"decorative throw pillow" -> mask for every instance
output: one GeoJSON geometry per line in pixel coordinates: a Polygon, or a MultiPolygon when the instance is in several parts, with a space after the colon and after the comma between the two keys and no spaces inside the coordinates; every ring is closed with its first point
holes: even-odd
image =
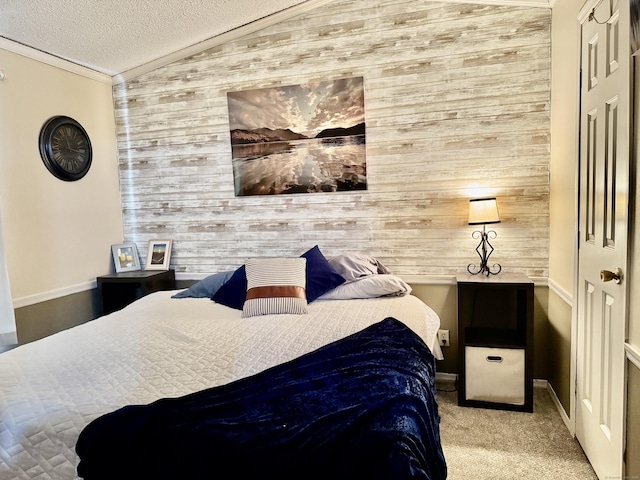
{"type": "Polygon", "coordinates": [[[186,289],[179,292],[173,295],[172,298],[210,298],[233,276],[234,270],[217,273],[209,276],[208,276],[192,285],[186,289]]]}
{"type": "Polygon", "coordinates": [[[308,303],[311,303],[321,295],[344,283],[346,279],[336,271],[322,253],[317,245],[300,256],[307,259],[306,272],[306,293],[308,303]]]}
{"type": "Polygon", "coordinates": [[[306,258],[265,258],[249,259],[245,265],[247,284],[246,298],[244,303],[242,317],[249,317],[258,315],[277,314],[306,314],[308,310],[305,287],[306,281],[306,258]]]}
{"type": "MultiPolygon", "coordinates": [[[[307,302],[311,303],[321,295],[344,283],[346,279],[337,272],[322,253],[317,245],[300,255],[307,260],[306,273],[306,288],[307,302]]],[[[211,297],[213,301],[237,309],[242,310],[245,302],[247,287],[247,281],[246,277],[245,266],[243,265],[236,270],[231,276],[211,297]]]]}
{"type": "Polygon", "coordinates": [[[236,309],[242,310],[245,300],[247,288],[247,283],[245,269],[245,265],[243,265],[236,270],[235,270],[230,279],[219,288],[217,292],[213,295],[212,300],[220,304],[236,309]]]}

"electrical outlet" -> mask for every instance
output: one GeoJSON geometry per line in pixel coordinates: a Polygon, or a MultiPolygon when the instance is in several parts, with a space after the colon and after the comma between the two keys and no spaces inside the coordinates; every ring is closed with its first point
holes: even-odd
{"type": "Polygon", "coordinates": [[[439,345],[442,346],[449,346],[450,342],[449,341],[449,330],[438,330],[438,337],[439,345]]]}

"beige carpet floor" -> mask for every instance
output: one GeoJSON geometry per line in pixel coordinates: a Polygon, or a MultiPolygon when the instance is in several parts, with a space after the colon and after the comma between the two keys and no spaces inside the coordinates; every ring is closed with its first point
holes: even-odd
{"type": "Polygon", "coordinates": [[[573,480],[598,480],[578,442],[570,434],[562,420],[548,392],[543,388],[534,388],[534,414],[528,413],[464,407],[457,406],[457,392],[453,391],[454,383],[438,382],[438,388],[441,439],[448,468],[448,480],[573,480]]]}

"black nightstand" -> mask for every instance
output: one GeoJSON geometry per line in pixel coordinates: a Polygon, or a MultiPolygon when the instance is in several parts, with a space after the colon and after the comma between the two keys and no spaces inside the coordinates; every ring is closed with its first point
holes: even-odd
{"type": "Polygon", "coordinates": [[[458,308],[458,405],[533,412],[533,309],[534,285],[526,275],[502,273],[491,277],[462,274],[457,276],[458,308]]]}
{"type": "Polygon", "coordinates": [[[150,293],[162,290],[171,290],[176,288],[175,278],[175,274],[174,270],[161,271],[136,271],[115,273],[97,277],[97,285],[102,300],[103,314],[107,314],[120,309],[140,298],[150,293]]]}

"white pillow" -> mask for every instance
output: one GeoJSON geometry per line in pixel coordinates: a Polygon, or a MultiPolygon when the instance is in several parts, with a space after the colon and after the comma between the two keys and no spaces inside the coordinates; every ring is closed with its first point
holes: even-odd
{"type": "Polygon", "coordinates": [[[249,317],[259,315],[291,313],[289,314],[306,314],[308,310],[306,294],[306,258],[302,257],[295,258],[267,258],[249,259],[245,264],[247,283],[246,298],[243,307],[242,317],[249,317]]]}
{"type": "Polygon", "coordinates": [[[403,280],[397,276],[389,274],[379,274],[365,277],[349,282],[342,284],[326,293],[318,298],[320,300],[333,300],[354,299],[373,298],[385,296],[402,296],[409,295],[413,289],[403,280]]]}

